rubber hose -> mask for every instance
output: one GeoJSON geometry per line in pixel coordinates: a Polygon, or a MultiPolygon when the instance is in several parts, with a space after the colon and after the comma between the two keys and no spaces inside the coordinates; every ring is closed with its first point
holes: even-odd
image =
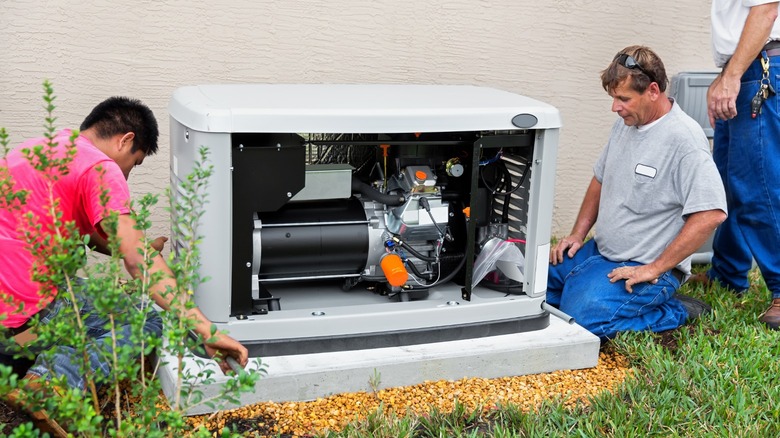
{"type": "Polygon", "coordinates": [[[389,206],[398,206],[403,204],[406,200],[405,196],[386,194],[380,192],[369,185],[361,181],[355,177],[353,177],[351,187],[353,193],[357,192],[369,199],[389,206]]]}

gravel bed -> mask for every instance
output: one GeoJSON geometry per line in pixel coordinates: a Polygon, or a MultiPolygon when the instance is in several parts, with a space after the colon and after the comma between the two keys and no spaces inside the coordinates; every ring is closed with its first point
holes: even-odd
{"type": "Polygon", "coordinates": [[[345,393],[306,402],[287,402],[283,403],[263,402],[232,410],[219,412],[210,416],[191,417],[190,422],[205,424],[210,430],[217,431],[226,426],[233,427],[250,435],[310,436],[327,430],[339,431],[348,423],[377,410],[381,403],[383,412],[402,416],[409,412],[419,415],[426,415],[434,406],[441,412],[451,412],[456,400],[471,410],[478,409],[488,411],[501,404],[513,404],[528,412],[546,399],[559,398],[565,406],[573,406],[578,403],[586,403],[589,396],[613,389],[632,373],[627,360],[617,353],[603,349],[597,367],[580,370],[564,370],[541,374],[490,379],[478,378],[467,378],[456,380],[427,381],[417,385],[384,389],[373,392],[345,393]]]}

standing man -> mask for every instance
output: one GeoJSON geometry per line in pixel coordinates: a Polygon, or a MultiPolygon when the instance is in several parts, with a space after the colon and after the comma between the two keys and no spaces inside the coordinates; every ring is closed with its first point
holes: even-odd
{"type": "MultiPolygon", "coordinates": [[[[60,176],[51,186],[41,171],[34,168],[21,150],[45,144],[47,139],[33,139],[11,151],[0,164],[5,176],[9,175],[16,191],[24,190],[28,192],[25,202],[18,205],[18,210],[3,209],[0,214],[0,313],[4,318],[0,323],[6,330],[0,332],[21,344],[35,332],[37,326],[31,324],[32,316],[39,314],[39,325],[56,323],[61,310],[70,305],[69,294],[63,293],[56,287],[37,282],[33,277],[34,259],[27,246],[22,230],[30,228],[25,218],[29,215],[40,225],[41,241],[48,234],[54,233],[53,219],[49,213],[52,202],[59,202],[56,208],[61,214],[61,223],[74,222],[80,234],[94,236],[93,242],[105,242],[108,236],[104,224],[110,210],[118,213],[117,235],[120,240],[119,248],[128,273],[136,278],[142,275],[142,233],[129,213],[130,192],[127,182],[131,170],[157,151],[158,126],[152,111],[138,100],[121,97],[112,97],[97,105],[82,123],[80,133],[75,139],[75,154],[68,165],[68,173],[60,176]]],[[[63,376],[71,387],[85,390],[85,381],[78,364],[72,361],[73,350],[64,338],[56,345],[41,347],[54,352],[51,361],[40,355],[26,376],[28,386],[33,388],[56,376],[63,376]]],[[[76,283],[74,287],[84,320],[99,349],[110,351],[113,347],[111,333],[105,329],[106,320],[90,312],[91,304],[76,283]]],[[[159,306],[168,309],[176,297],[166,291],[167,286],[175,290],[176,283],[172,273],[160,254],[153,257],[150,275],[162,273],[162,279],[151,287],[152,297],[159,306]]],[[[230,336],[217,332],[205,348],[210,355],[231,356],[244,367],[248,360],[248,350],[230,336]]],[[[188,316],[196,321],[195,331],[205,339],[211,338],[211,323],[197,307],[189,311],[188,316]]],[[[96,374],[105,374],[110,366],[101,351],[89,351],[90,365],[96,374]]],[[[72,135],[71,130],[63,130],[55,135],[55,156],[63,158],[72,135]]],[[[145,335],[160,336],[163,321],[151,309],[144,328],[145,335]]],[[[129,334],[122,336],[128,328],[120,327],[116,341],[118,349],[131,340],[129,334]]],[[[223,360],[220,365],[225,372],[230,368],[223,360]]],[[[0,356],[5,352],[0,344],[0,356]]]]}
{"type": "Polygon", "coordinates": [[[675,292],[690,274],[690,257],[726,217],[725,194],[709,150],[709,144],[701,127],[665,94],[668,81],[663,63],[653,51],[644,46],[631,46],[619,51],[601,75],[602,86],[612,98],[612,111],[619,114],[605,148],[594,166],[594,173],[571,233],[551,250],[547,301],[573,317],[582,326],[603,339],[613,338],[618,332],[646,330],[662,331],[676,328],[707,310],[706,304],[688,297],[678,296],[675,292]],[[595,237],[585,242],[586,237],[595,226],[595,237]]]}
{"type": "Polygon", "coordinates": [[[706,274],[700,274],[696,280],[704,282],[715,281],[740,293],[749,288],[748,273],[755,260],[772,295],[770,308],[759,319],[772,329],[780,329],[780,115],[778,111],[777,78],[780,73],[780,25],[777,1],[757,0],[712,0],[712,39],[715,64],[723,69],[710,86],[707,97],[709,119],[714,131],[713,155],[726,190],[730,217],[718,228],[714,237],[712,267],[706,274]]]}

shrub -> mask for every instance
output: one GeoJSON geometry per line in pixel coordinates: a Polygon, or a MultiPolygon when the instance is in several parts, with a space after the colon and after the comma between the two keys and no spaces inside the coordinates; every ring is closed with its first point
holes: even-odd
{"type": "MultiPolygon", "coordinates": [[[[143,328],[151,305],[150,289],[161,277],[151,274],[152,258],[158,255],[147,235],[151,208],[157,203],[157,196],[147,194],[133,204],[131,213],[144,237],[142,275],[130,281],[125,281],[116,233],[117,216],[115,212],[101,223],[110,237],[108,245],[113,255],[95,264],[86,264],[89,238],[80,236],[73,222],[63,222],[57,199],[52,196],[48,212],[55,221],[52,229],[43,229],[32,214],[23,214],[22,232],[35,260],[35,279],[45,285],[55,285],[73,304],[51,324],[39,326],[36,330],[38,338],[28,345],[53,345],[64,340],[74,349],[70,360],[79,364],[85,378],[87,390],[68,389],[62,380],[51,382],[59,390],[44,397],[23,387],[20,380],[10,367],[0,365],[0,394],[19,388],[35,409],[44,409],[74,436],[210,436],[210,432],[198,425],[187,423],[185,413],[195,405],[204,403],[216,409],[224,403],[238,403],[238,394],[251,390],[264,370],[259,360],[230,378],[218,396],[205,400],[197,385],[213,383],[213,372],[200,366],[193,370],[187,368],[184,358],[205,341],[191,336],[194,322],[183,315],[194,306],[191,293],[204,279],[198,275],[199,259],[197,226],[205,201],[203,192],[213,168],[207,165],[207,150],[202,146],[199,161],[182,186],[188,195],[171,202],[170,208],[175,218],[173,230],[183,241],[188,253],[169,256],[168,261],[177,281],[177,288],[166,291],[176,297],[169,311],[157,310],[163,321],[163,337],[144,335],[143,328]],[[112,347],[119,336],[129,336],[132,341],[127,348],[106,348],[97,346],[94,338],[88,336],[76,297],[76,293],[83,293],[94,305],[94,313],[106,318],[112,347]],[[161,364],[150,359],[153,352],[168,353],[178,360],[178,376],[170,405],[161,409],[165,403],[157,373],[161,364]],[[88,351],[100,351],[112,366],[107,374],[93,372],[88,362],[88,351]],[[117,329],[123,325],[130,327],[123,334],[117,329]]],[[[74,132],[64,156],[58,157],[53,154],[55,133],[53,112],[55,97],[50,83],[46,80],[44,87],[46,143],[23,152],[36,169],[45,175],[50,195],[57,179],[68,173],[68,165],[76,152],[74,141],[78,133],[74,132]]],[[[26,193],[14,190],[12,180],[6,168],[0,168],[0,207],[15,211],[21,215],[26,193]]],[[[15,349],[15,359],[35,359],[30,348],[21,348],[7,339],[8,349],[15,349]]],[[[11,431],[11,436],[37,436],[38,432],[28,423],[11,431]]],[[[9,150],[8,133],[0,128],[3,157],[9,150]]],[[[109,195],[105,191],[101,196],[105,207],[109,195]]],[[[4,425],[0,425],[0,432],[6,433],[4,425]]],[[[195,360],[201,366],[204,360],[195,360]]]]}

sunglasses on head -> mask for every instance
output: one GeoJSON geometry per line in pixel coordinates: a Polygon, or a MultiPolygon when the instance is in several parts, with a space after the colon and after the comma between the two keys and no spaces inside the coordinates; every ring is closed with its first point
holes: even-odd
{"type": "Polygon", "coordinates": [[[619,64],[626,68],[633,70],[637,69],[649,78],[651,82],[657,82],[655,76],[651,73],[643,68],[632,56],[625,53],[619,53],[615,58],[619,64]]]}

